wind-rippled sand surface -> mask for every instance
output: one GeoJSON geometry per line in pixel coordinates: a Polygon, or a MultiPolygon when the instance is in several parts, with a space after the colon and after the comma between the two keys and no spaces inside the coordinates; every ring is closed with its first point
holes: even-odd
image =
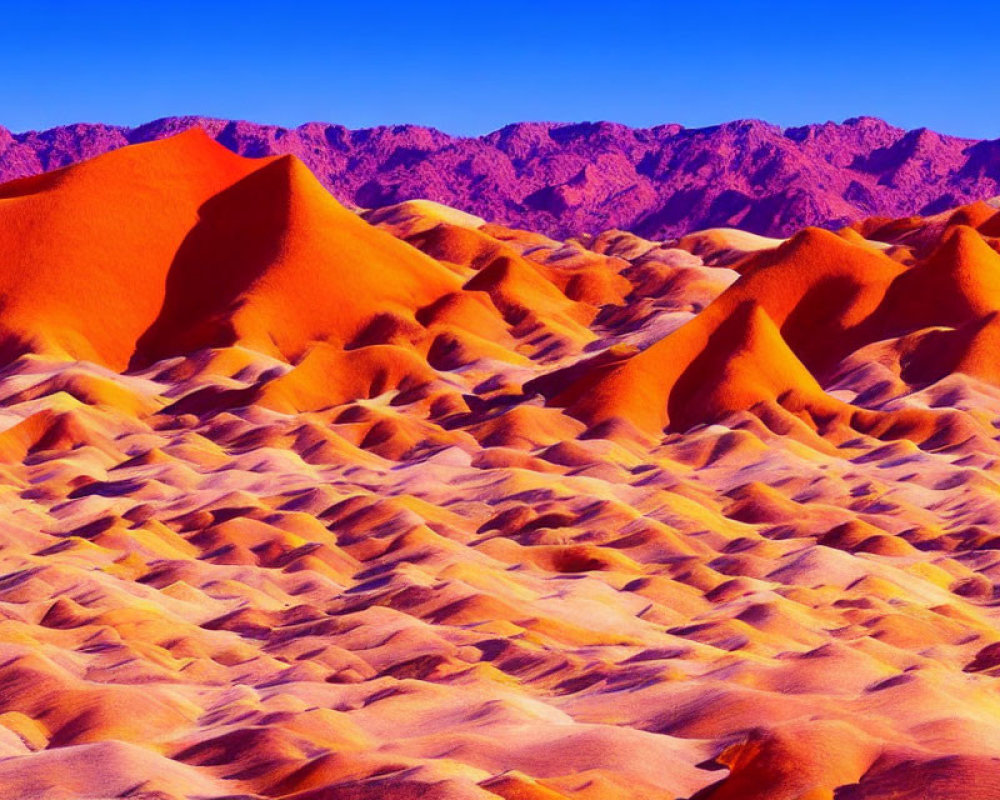
{"type": "Polygon", "coordinates": [[[0,188],[0,703],[0,796],[15,798],[293,798],[297,800],[641,798],[836,800],[1000,797],[1000,637],[993,597],[1000,570],[1000,412],[1000,217],[985,203],[926,219],[870,220],[837,234],[809,228],[784,243],[717,229],[684,238],[679,249],[618,232],[561,243],[420,201],[355,216],[338,205],[294,158],[244,160],[194,132],[0,188]]]}

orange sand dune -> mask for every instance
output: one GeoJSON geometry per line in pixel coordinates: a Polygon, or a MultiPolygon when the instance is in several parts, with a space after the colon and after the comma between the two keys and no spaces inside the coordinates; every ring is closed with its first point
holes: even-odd
{"type": "Polygon", "coordinates": [[[402,395],[416,391],[435,380],[435,373],[414,352],[391,345],[376,345],[348,351],[337,350],[327,345],[316,345],[291,371],[266,384],[256,402],[265,407],[288,412],[313,411],[340,405],[354,399],[373,398],[388,392],[398,392],[402,395]]]}
{"type": "Polygon", "coordinates": [[[154,323],[138,342],[133,364],[141,365],[162,357],[203,347],[241,343],[264,352],[294,358],[302,354],[309,343],[320,340],[342,345],[351,342],[377,313],[395,312],[408,315],[458,286],[459,281],[437,263],[364,222],[338,204],[299,161],[288,155],[270,163],[213,199],[200,210],[199,221],[179,249],[169,273],[163,307],[154,323]]]}
{"type": "Polygon", "coordinates": [[[233,155],[196,128],[164,142],[145,144],[108,154],[66,169],[0,187],[0,291],[6,299],[0,325],[0,346],[7,357],[25,350],[41,348],[122,368],[128,363],[136,342],[156,317],[164,301],[166,276],[181,244],[198,219],[199,208],[215,195],[260,168],[261,163],[233,155]]]}
{"type": "MultiPolygon", "coordinates": [[[[926,259],[907,269],[872,249],[819,230],[806,230],[778,248],[748,258],[743,264],[744,276],[687,325],[617,368],[600,370],[554,396],[554,401],[590,424],[620,416],[649,431],[670,427],[683,430],[698,422],[711,422],[730,412],[750,409],[756,402],[782,397],[797,409],[811,393],[810,406],[822,416],[836,416],[844,410],[815,387],[803,392],[803,381],[783,380],[764,389],[759,373],[789,372],[789,359],[803,363],[804,386],[815,383],[808,370],[824,380],[844,357],[873,342],[926,328],[978,323],[1000,310],[1000,258],[971,227],[947,227],[941,245],[926,259]],[[740,304],[756,303],[776,326],[768,343],[753,347],[742,337],[725,336],[721,329],[737,330],[740,304]],[[738,364],[748,349],[755,376],[750,378],[738,364]],[[684,392],[684,379],[701,391],[693,398],[684,392]],[[720,365],[717,350],[722,347],[728,352],[720,365]]],[[[924,365],[938,378],[957,369],[955,359],[942,351],[936,359],[941,366],[924,365]]],[[[989,373],[973,355],[962,371],[989,380],[989,373]]]]}
{"type": "Polygon", "coordinates": [[[569,404],[571,413],[592,424],[610,416],[622,416],[646,430],[667,428],[686,429],[699,422],[711,421],[732,412],[750,409],[758,403],[794,397],[795,404],[809,403],[817,413],[838,414],[837,402],[826,396],[812,375],[793,354],[763,307],[749,299],[725,317],[720,317],[724,306],[714,306],[673,334],[622,365],[598,376],[594,383],[587,379],[554,399],[557,404],[569,404]]]}
{"type": "Polygon", "coordinates": [[[1000,794],[1000,730],[995,681],[1000,672],[1000,441],[1000,269],[993,208],[979,204],[925,218],[866,220],[836,234],[811,228],[779,242],[722,229],[657,243],[618,230],[559,242],[416,200],[356,215],[337,204],[295,159],[242,160],[193,132],[0,188],[0,797],[58,800],[128,797],[162,800],[465,800],[979,800],[1000,794]]]}
{"type": "Polygon", "coordinates": [[[1000,254],[994,251],[973,228],[963,225],[948,229],[940,244],[928,258],[901,276],[887,300],[887,314],[892,328],[902,330],[937,325],[953,327],[1000,309],[1000,254]]]}
{"type": "Polygon", "coordinates": [[[8,356],[27,350],[63,353],[120,368],[131,361],[135,366],[200,347],[242,343],[289,358],[301,354],[310,342],[320,340],[346,345],[378,311],[409,314],[459,286],[459,280],[443,267],[387,234],[372,228],[337,203],[299,161],[289,156],[265,162],[237,157],[195,129],[171,139],[111,153],[65,170],[6,185],[0,205],[0,290],[7,299],[0,323],[4,351],[8,356]],[[358,303],[358,297],[369,297],[369,307],[358,303]]]}

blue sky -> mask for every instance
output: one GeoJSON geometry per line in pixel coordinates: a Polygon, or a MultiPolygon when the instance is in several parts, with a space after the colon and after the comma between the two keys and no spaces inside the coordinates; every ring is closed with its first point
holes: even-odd
{"type": "Polygon", "coordinates": [[[470,2],[267,2],[84,3],[43,1],[5,5],[0,33],[0,124],[18,132],[81,120],[133,124],[172,114],[201,114],[291,125],[319,119],[357,127],[406,122],[431,125],[453,134],[480,134],[519,120],[610,120],[641,126],[675,121],[694,128],[746,116],[786,125],[875,114],[903,127],[925,127],[968,137],[1000,137],[1000,61],[985,5],[976,13],[939,3],[689,2],[470,2]]]}

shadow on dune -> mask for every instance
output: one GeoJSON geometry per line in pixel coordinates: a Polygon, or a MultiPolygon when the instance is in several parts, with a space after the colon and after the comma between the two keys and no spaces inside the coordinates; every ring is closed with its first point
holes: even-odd
{"type": "Polygon", "coordinates": [[[284,158],[261,168],[206,202],[199,208],[199,221],[184,239],[169,270],[163,307],[152,326],[141,336],[129,364],[129,369],[139,369],[162,358],[208,346],[230,346],[238,339],[232,324],[232,315],[239,308],[241,295],[261,277],[280,254],[289,219],[288,162],[284,158]]]}

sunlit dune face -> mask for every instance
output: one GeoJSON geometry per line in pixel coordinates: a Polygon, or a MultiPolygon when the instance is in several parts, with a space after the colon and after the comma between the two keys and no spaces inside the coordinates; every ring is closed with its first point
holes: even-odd
{"type": "Polygon", "coordinates": [[[663,244],[616,230],[561,242],[419,200],[357,214],[338,204],[296,158],[241,159],[194,131],[0,188],[0,795],[48,800],[82,797],[513,800],[775,800],[978,800],[1000,795],[998,572],[1000,497],[1000,264],[992,206],[973,205],[928,218],[867,220],[835,233],[813,227],[774,241],[718,228],[663,244]]]}

